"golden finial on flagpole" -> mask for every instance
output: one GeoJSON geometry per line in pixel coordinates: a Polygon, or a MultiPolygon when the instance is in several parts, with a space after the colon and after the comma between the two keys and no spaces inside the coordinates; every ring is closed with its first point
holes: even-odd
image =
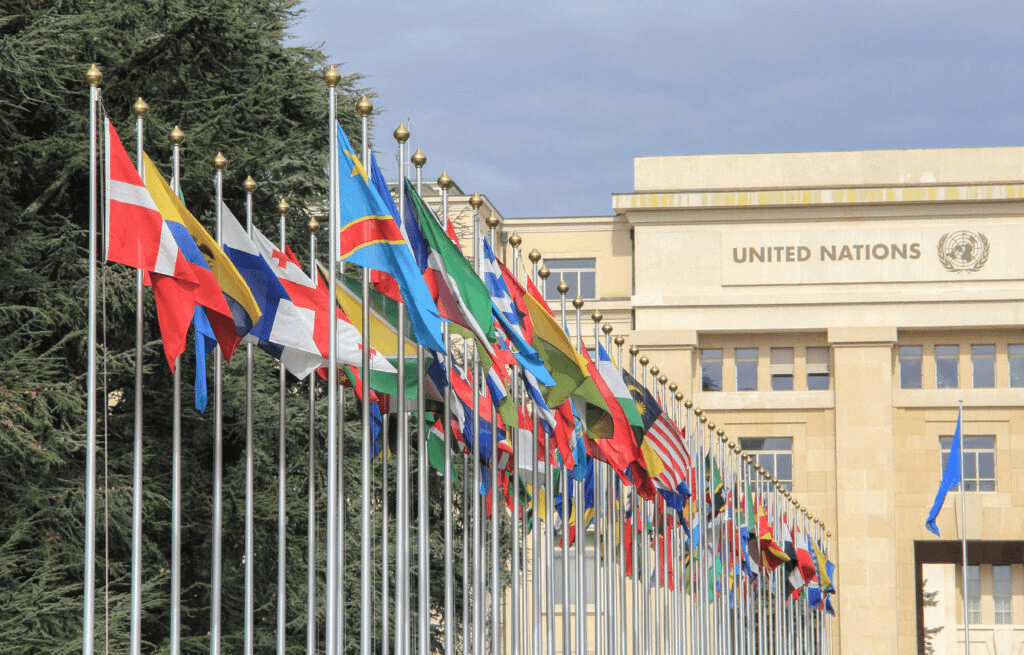
{"type": "Polygon", "coordinates": [[[598,310],[596,310],[592,313],[591,318],[594,323],[600,323],[603,318],[603,314],[598,310]]]}
{"type": "Polygon", "coordinates": [[[88,83],[92,86],[98,86],[102,78],[102,74],[94,62],[90,67],[86,74],[86,79],[88,83]]]}
{"type": "Polygon", "coordinates": [[[584,306],[584,302],[581,297],[577,293],[577,296],[573,299],[572,304],[575,309],[579,310],[584,306]]]}
{"type": "Polygon", "coordinates": [[[700,417],[700,421],[702,424],[706,424],[708,420],[708,418],[706,414],[702,414],[700,417]]]}
{"type": "Polygon", "coordinates": [[[251,176],[247,176],[243,186],[247,194],[252,194],[256,191],[257,186],[255,182],[251,176]]]}
{"type": "Polygon", "coordinates": [[[735,442],[731,441],[728,443],[728,447],[731,451],[735,452],[737,450],[737,446],[735,442]]]}
{"type": "Polygon", "coordinates": [[[529,253],[528,257],[531,262],[537,264],[542,258],[541,253],[535,248],[529,253]]]}
{"type": "Polygon", "coordinates": [[[218,152],[215,158],[214,164],[217,171],[223,171],[227,164],[227,160],[221,152],[218,152]]]}
{"type": "Polygon", "coordinates": [[[545,266],[547,265],[542,265],[538,272],[538,277],[543,280],[547,280],[550,275],[550,270],[545,266]]]}
{"type": "Polygon", "coordinates": [[[677,390],[678,389],[678,385],[674,382],[672,382],[668,387],[669,391],[674,394],[677,390]]]}
{"type": "Polygon", "coordinates": [[[514,248],[519,248],[522,242],[522,238],[517,234],[519,233],[515,232],[509,237],[509,244],[514,248]]]}
{"type": "Polygon", "coordinates": [[[613,340],[616,346],[620,347],[624,345],[625,341],[625,337],[618,335],[613,340]]]}
{"type": "Polygon", "coordinates": [[[290,207],[284,198],[282,197],[278,206],[278,211],[281,216],[283,216],[289,211],[290,207]]]}
{"type": "MultiPolygon", "coordinates": [[[[657,379],[659,374],[661,373],[660,368],[655,365],[652,365],[650,372],[653,378],[657,379]]],[[[641,364],[643,365],[646,363],[642,361],[641,360],[641,364]]]]}
{"type": "Polygon", "coordinates": [[[393,134],[394,138],[401,144],[404,144],[408,139],[410,135],[409,131],[404,125],[404,123],[400,123],[400,124],[395,130],[393,134]]]}
{"type": "Polygon", "coordinates": [[[602,327],[602,332],[606,335],[610,335],[614,328],[610,325],[612,324],[606,322],[602,327]]]}
{"type": "Polygon", "coordinates": [[[170,137],[171,143],[175,145],[180,145],[184,138],[184,133],[177,124],[172,131],[170,137]]]}
{"type": "Polygon", "coordinates": [[[139,97],[132,107],[132,111],[135,116],[140,118],[145,116],[148,111],[149,107],[147,103],[140,97],[139,97]]]}
{"type": "MultiPolygon", "coordinates": [[[[684,395],[681,391],[677,391],[676,393],[675,391],[675,397],[677,401],[681,401],[684,399],[684,395]]],[[[688,400],[687,403],[689,402],[688,400]]],[[[685,402],[684,405],[685,407],[685,402]]]]}
{"type": "Polygon", "coordinates": [[[372,103],[368,100],[367,96],[363,95],[357,104],[356,108],[358,113],[363,117],[369,116],[373,109],[372,103]]]}
{"type": "Polygon", "coordinates": [[[559,294],[563,296],[566,295],[569,289],[569,285],[562,279],[559,283],[556,288],[559,294]]]}
{"type": "Polygon", "coordinates": [[[335,87],[339,82],[341,77],[333,64],[332,64],[325,73],[323,79],[326,85],[330,87],[335,87]]]}
{"type": "Polygon", "coordinates": [[[640,348],[637,345],[633,344],[629,347],[628,351],[629,353],[632,357],[636,357],[640,352],[640,348]]]}
{"type": "Polygon", "coordinates": [[[445,190],[450,189],[453,184],[453,180],[448,175],[446,172],[442,172],[441,176],[437,179],[437,183],[440,188],[445,190]]]}
{"type": "Polygon", "coordinates": [[[684,403],[684,407],[688,410],[692,408],[693,404],[691,400],[686,400],[684,403]]]}
{"type": "Polygon", "coordinates": [[[742,453],[741,457],[745,463],[749,465],[751,462],[751,458],[749,454],[747,453],[742,453]]]}
{"type": "Polygon", "coordinates": [[[644,367],[645,367],[649,364],[650,360],[646,355],[641,355],[639,361],[640,365],[644,367]]]}
{"type": "Polygon", "coordinates": [[[417,149],[411,158],[411,162],[413,163],[416,168],[422,168],[425,164],[427,160],[426,156],[422,152],[418,147],[417,149]]]}
{"type": "Polygon", "coordinates": [[[481,196],[476,192],[474,192],[469,201],[470,206],[474,209],[478,209],[483,205],[483,200],[481,196]]]}
{"type": "Polygon", "coordinates": [[[491,213],[485,221],[485,223],[489,229],[493,229],[497,228],[500,223],[499,219],[495,215],[494,213],[491,213]]]}
{"type": "Polygon", "coordinates": [[[320,225],[313,216],[311,218],[307,226],[310,233],[315,235],[319,231],[320,225]]]}
{"type": "Polygon", "coordinates": [[[716,432],[722,442],[725,443],[728,441],[728,437],[724,432],[724,430],[720,429],[719,428],[716,432]]]}
{"type": "Polygon", "coordinates": [[[707,427],[709,431],[713,434],[715,433],[715,423],[712,422],[707,424],[707,427]]]}
{"type": "Polygon", "coordinates": [[[666,375],[662,374],[658,377],[658,381],[663,387],[667,383],[668,379],[666,375]]]}

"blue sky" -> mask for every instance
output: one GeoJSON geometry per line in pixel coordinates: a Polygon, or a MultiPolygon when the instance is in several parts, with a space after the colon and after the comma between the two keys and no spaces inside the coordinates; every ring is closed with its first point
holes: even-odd
{"type": "Polygon", "coordinates": [[[300,43],[321,46],[342,73],[362,72],[364,85],[378,93],[373,144],[388,177],[398,177],[392,131],[401,122],[411,123],[410,152],[419,146],[428,158],[423,175],[434,180],[444,168],[465,191],[486,193],[504,216],[610,215],[612,193],[632,191],[632,157],[645,155],[1024,145],[1024,1],[997,0],[966,3],[943,0],[782,2],[588,2],[551,0],[543,3],[411,2],[364,3],[360,6],[328,0],[306,0],[304,17],[289,30],[300,43]]]}

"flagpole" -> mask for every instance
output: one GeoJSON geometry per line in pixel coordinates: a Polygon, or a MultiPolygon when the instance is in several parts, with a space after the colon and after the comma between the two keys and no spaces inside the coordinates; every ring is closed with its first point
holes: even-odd
{"type": "MultiPolygon", "coordinates": [[[[585,511],[585,481],[570,481],[567,474],[563,486],[564,495],[563,502],[563,517],[568,519],[569,511],[568,488],[573,483],[576,489],[572,511],[576,532],[577,590],[575,602],[577,637],[577,652],[587,653],[585,628],[587,613],[587,607],[585,591],[585,544],[587,525],[583,515],[585,511]]],[[[584,348],[582,337],[582,308],[584,303],[578,293],[571,303],[575,309],[576,329],[575,344],[578,351],[584,348]]],[[[565,538],[568,534],[568,521],[563,521],[564,535],[563,539],[565,559],[568,560],[568,542],[565,538]]],[[[600,632],[600,623],[595,621],[595,633],[600,632]]],[[[595,488],[595,513],[597,508],[597,497],[595,488]]],[[[568,600],[568,588],[563,596],[568,600]]],[[[563,577],[568,584],[568,574],[563,577]]],[[[568,635],[562,639],[568,643],[568,635]]],[[[580,462],[575,462],[576,467],[580,466],[580,462]]],[[[570,632],[566,629],[566,636],[570,632]]],[[[570,617],[566,611],[565,616],[570,617]]],[[[581,439],[586,438],[581,434],[581,439]]]]}
{"type": "MultiPolygon", "coordinates": [[[[142,532],[142,512],[143,406],[143,350],[144,304],[143,289],[144,272],[141,268],[136,270],[135,374],[134,429],[133,499],[132,528],[131,618],[130,623],[130,655],[139,655],[141,651],[141,618],[142,532]]],[[[137,154],[136,160],[138,175],[145,181],[143,145],[143,133],[144,117],[148,110],[148,106],[140,96],[131,109],[136,118],[137,154]]]]}
{"type": "MultiPolygon", "coordinates": [[[[442,322],[442,336],[446,350],[444,356],[445,375],[449,377],[445,382],[443,410],[444,462],[444,533],[444,655],[454,655],[454,588],[453,565],[453,500],[452,477],[454,473],[454,463],[451,454],[451,382],[452,360],[449,339],[449,327],[447,322],[442,322]]],[[[448,220],[448,202],[449,190],[453,182],[444,171],[437,181],[442,193],[442,217],[443,227],[447,230],[448,220]]],[[[388,655],[385,650],[381,655],[388,655]]]]}
{"type": "MultiPolygon", "coordinates": [[[[654,551],[653,562],[651,566],[654,583],[654,620],[653,625],[654,645],[654,652],[658,655],[662,655],[662,626],[661,605],[663,601],[663,590],[661,585],[662,567],[661,552],[659,540],[659,508],[661,499],[656,497],[652,505],[654,533],[654,551]]],[[[660,370],[657,366],[652,366],[650,370],[651,376],[651,385],[654,395],[657,395],[660,370]]],[[[645,378],[644,382],[645,386],[647,382],[645,378]]]]}
{"type": "MultiPolygon", "coordinates": [[[[596,651],[598,655],[604,655],[607,649],[609,625],[601,619],[607,606],[604,595],[606,584],[604,567],[607,558],[602,558],[603,543],[602,538],[607,536],[603,523],[605,515],[601,510],[604,487],[603,483],[604,467],[592,462],[594,486],[593,495],[594,499],[595,553],[594,563],[595,581],[595,631],[596,651]]],[[[599,309],[591,313],[594,331],[594,363],[600,363],[600,323],[603,317],[599,309]]],[[[586,623],[587,605],[582,593],[578,610],[583,609],[584,622],[578,622],[578,627],[584,628],[580,631],[583,636],[579,642],[585,646],[582,650],[586,650],[586,623]]],[[[585,510],[586,502],[586,483],[578,481],[579,497],[582,501],[581,507],[585,510]]],[[[577,331],[581,333],[579,309],[577,315],[577,331]]],[[[582,536],[578,533],[577,543],[583,545],[582,536]]],[[[586,348],[580,337],[580,348],[586,348]]]]}
{"type": "MultiPolygon", "coordinates": [[[[606,502],[603,549],[604,589],[604,609],[610,620],[606,621],[606,635],[604,645],[604,653],[617,653],[622,651],[616,650],[616,631],[618,614],[613,612],[615,604],[615,580],[614,576],[615,548],[613,535],[615,534],[614,481],[610,466],[600,467],[601,475],[602,502],[606,502]]],[[[597,309],[592,315],[595,325],[595,355],[600,356],[598,346],[600,339],[597,328],[604,315],[597,309]]],[[[604,346],[606,353],[610,352],[612,326],[607,322],[599,329],[605,334],[605,342],[604,346]]],[[[595,489],[595,504],[597,494],[595,489]]]]}
{"type": "MultiPolygon", "coordinates": [[[[286,368],[282,362],[280,366],[279,397],[279,455],[278,478],[278,591],[277,632],[277,655],[285,655],[286,642],[286,476],[286,368]]],[[[280,246],[283,253],[286,248],[286,234],[285,215],[289,207],[283,196],[278,204],[280,235],[280,246]]],[[[251,229],[251,209],[250,210],[250,231],[251,229]]],[[[251,192],[249,202],[251,207],[251,192]]]]}
{"type": "MultiPolygon", "coordinates": [[[[341,76],[332,65],[324,75],[324,82],[328,85],[329,107],[329,183],[328,244],[328,349],[327,448],[327,518],[325,626],[326,636],[325,641],[326,655],[337,655],[339,614],[338,609],[338,554],[339,548],[337,527],[338,521],[338,415],[337,326],[336,309],[339,212],[338,185],[339,181],[336,106],[336,86],[341,76]]],[[[364,126],[372,107],[364,95],[357,107],[364,126]]]]}
{"type": "MultiPolygon", "coordinates": [[[[404,303],[397,303],[397,386],[398,430],[396,488],[397,501],[396,522],[396,596],[395,646],[397,655],[409,654],[411,636],[409,559],[410,555],[409,532],[409,439],[405,392],[406,363],[405,358],[405,329],[406,315],[404,303]]],[[[363,481],[364,487],[363,521],[365,525],[363,547],[363,561],[369,561],[369,424],[365,419],[369,414],[368,380],[369,368],[368,358],[369,352],[369,269],[363,270],[364,323],[364,389],[363,481]]],[[[393,135],[399,146],[399,208],[401,220],[405,221],[405,144],[409,137],[409,131],[401,123],[393,135]]],[[[370,607],[370,591],[369,566],[363,569],[363,608],[370,607]]],[[[366,643],[361,655],[369,655],[370,617],[364,617],[363,628],[366,643]]],[[[369,169],[367,135],[364,131],[364,168],[369,169]]]]}
{"type": "Polygon", "coordinates": [[[967,570],[968,563],[967,550],[967,535],[965,506],[966,484],[964,473],[963,449],[964,437],[962,427],[962,416],[963,402],[962,398],[959,402],[959,407],[956,432],[959,433],[960,483],[962,550],[962,569],[963,609],[965,640],[964,638],[965,655],[969,655],[970,631],[970,625],[968,605],[967,570]]]}
{"type": "MultiPolygon", "coordinates": [[[[620,574],[617,581],[618,601],[616,616],[623,617],[627,616],[626,609],[627,605],[625,572],[626,558],[624,533],[625,527],[625,501],[628,491],[624,485],[616,481],[619,491],[619,501],[617,505],[616,515],[618,523],[616,530],[619,542],[619,554],[620,574]]],[[[618,335],[614,338],[614,342],[617,347],[616,365],[620,376],[624,368],[624,363],[622,357],[625,337],[618,335]]],[[[616,653],[626,653],[626,627],[624,623],[618,631],[618,638],[616,644],[616,653]]]]}
{"type": "MultiPolygon", "coordinates": [[[[462,546],[463,559],[462,592],[462,655],[469,655],[472,644],[472,627],[473,623],[472,610],[470,606],[470,585],[471,581],[470,564],[471,557],[470,512],[470,475],[471,465],[467,455],[463,452],[463,492],[462,496],[463,502],[462,513],[463,523],[462,546]]],[[[469,358],[469,347],[467,339],[463,339],[464,356],[469,358]]],[[[470,362],[466,361],[467,367],[470,362]]]]}
{"type": "Polygon", "coordinates": [[[383,441],[381,451],[381,475],[382,479],[381,504],[381,645],[381,655],[390,655],[390,617],[389,580],[388,572],[390,564],[389,525],[389,475],[388,456],[389,444],[388,440],[390,415],[386,414],[382,418],[382,429],[383,441]]]}
{"type": "MultiPolygon", "coordinates": [[[[223,459],[222,366],[222,355],[219,350],[214,355],[214,374],[215,378],[214,405],[214,479],[213,538],[211,608],[211,655],[219,655],[221,634],[222,561],[223,459]]],[[[221,233],[223,170],[227,162],[219,151],[214,161],[216,172],[216,220],[217,242],[221,246],[222,237],[221,233]]]]}
{"type": "MultiPolygon", "coordinates": [[[[170,655],[180,655],[181,649],[181,479],[181,356],[177,355],[175,361],[173,381],[172,422],[172,478],[171,575],[170,655]]],[[[184,132],[176,125],[169,136],[172,144],[173,162],[172,191],[180,195],[180,145],[184,137],[184,132]]]]}
{"type": "MultiPolygon", "coordinates": [[[[545,431],[543,450],[546,470],[545,481],[545,548],[544,557],[546,609],[547,648],[549,654],[553,654],[555,649],[554,626],[554,603],[553,574],[554,550],[553,546],[554,540],[553,528],[554,510],[554,469],[550,435],[545,431]]],[[[546,287],[546,281],[550,275],[549,269],[544,264],[538,272],[538,276],[546,287]]]]}
{"type": "MultiPolygon", "coordinates": [[[[497,405],[492,397],[492,415],[493,419],[491,433],[491,563],[491,651],[491,655],[499,655],[499,644],[501,640],[500,617],[500,608],[499,567],[498,563],[499,553],[500,516],[498,510],[498,455],[497,451],[498,439],[497,417],[498,411],[497,405]]],[[[492,249],[496,248],[496,233],[499,221],[493,211],[486,220],[486,224],[489,229],[489,238],[492,249]]],[[[511,432],[513,428],[506,425],[507,430],[511,432]]],[[[425,650],[420,655],[429,655],[425,650]]]]}
{"type": "MultiPolygon", "coordinates": [[[[418,463],[418,513],[419,517],[418,534],[419,539],[418,582],[419,655],[429,655],[430,645],[430,558],[429,535],[429,470],[427,437],[425,387],[425,354],[424,347],[417,343],[417,382],[418,443],[417,447],[418,463]]],[[[428,160],[419,148],[410,158],[416,169],[416,189],[418,194],[422,195],[422,168],[428,160]]]]}
{"type": "Polygon", "coordinates": [[[96,403],[97,383],[96,335],[97,327],[97,262],[98,258],[97,165],[97,112],[102,74],[94,63],[85,74],[89,87],[89,189],[88,328],[86,439],[85,506],[84,565],[83,642],[83,655],[92,655],[94,648],[95,620],[95,582],[96,456],[97,438],[96,433],[97,411],[96,403]]]}
{"type": "MultiPolygon", "coordinates": [[[[531,480],[533,496],[531,506],[532,528],[532,544],[531,553],[533,577],[532,582],[532,603],[531,614],[532,642],[531,655],[540,655],[542,642],[541,633],[540,610],[542,589],[540,583],[541,578],[540,537],[539,513],[538,515],[540,485],[538,447],[539,418],[537,412],[536,404],[532,403],[532,432],[530,446],[530,458],[533,465],[531,476],[531,480]]],[[[535,248],[527,255],[532,264],[532,279],[536,286],[539,278],[538,264],[541,259],[541,253],[535,248]]]]}
{"type": "MultiPolygon", "coordinates": [[[[512,530],[513,539],[512,550],[512,620],[511,647],[512,655],[521,655],[521,632],[524,628],[521,607],[522,598],[520,584],[525,578],[521,570],[520,515],[521,509],[519,465],[519,454],[518,425],[511,431],[517,436],[513,439],[509,439],[513,449],[512,456],[512,473],[513,497],[512,530]]],[[[512,270],[517,272],[521,252],[520,248],[522,240],[518,233],[513,233],[508,240],[512,248],[512,270]]],[[[513,374],[514,402],[518,406],[524,399],[520,397],[523,388],[517,377],[513,374]]]]}
{"type": "MultiPolygon", "coordinates": [[[[315,468],[316,410],[316,374],[312,371],[309,376],[309,446],[308,471],[307,571],[307,655],[316,654],[317,622],[317,572],[316,549],[316,497],[315,468]]],[[[315,287],[320,276],[316,270],[317,234],[320,225],[313,216],[307,225],[310,235],[310,276],[315,287]]]]}
{"type": "MultiPolygon", "coordinates": [[[[639,569],[639,552],[640,542],[638,535],[640,522],[639,511],[639,493],[635,483],[632,492],[631,515],[631,551],[629,555],[631,559],[633,602],[632,622],[633,634],[633,645],[632,652],[636,654],[644,650],[641,628],[641,604],[640,595],[642,586],[638,581],[641,577],[639,569]]],[[[640,351],[638,346],[632,344],[628,351],[631,357],[630,368],[630,375],[636,378],[636,358],[640,351]]]]}
{"type": "MultiPolygon", "coordinates": [[[[481,369],[479,356],[474,345],[472,378],[473,390],[473,434],[472,457],[473,484],[471,489],[472,497],[472,552],[473,634],[473,655],[483,655],[485,648],[483,641],[483,605],[484,599],[482,573],[480,565],[482,552],[480,485],[482,479],[480,461],[480,401],[481,369]]],[[[469,202],[472,209],[473,232],[472,236],[473,262],[474,273],[480,276],[480,244],[479,209],[483,199],[475,192],[469,202]]]]}
{"type": "MultiPolygon", "coordinates": [[[[569,513],[569,480],[567,463],[563,457],[561,472],[561,504],[562,508],[561,519],[562,553],[562,609],[561,613],[562,625],[562,653],[570,653],[571,604],[569,576],[570,571],[569,560],[569,542],[568,535],[569,513]]],[[[560,295],[560,322],[563,330],[567,330],[566,315],[566,294],[570,288],[563,278],[558,284],[557,289],[560,295]]],[[[581,596],[577,593],[576,603],[578,613],[581,596]]],[[[577,341],[579,337],[579,332],[577,328],[577,341]]],[[[577,580],[578,588],[581,580],[577,580]]],[[[576,531],[579,532],[579,524],[576,531]]]]}
{"type": "MultiPolygon", "coordinates": [[[[649,553],[647,523],[647,501],[641,500],[639,504],[642,509],[642,519],[639,523],[642,530],[642,538],[640,542],[640,572],[639,581],[642,592],[641,603],[643,623],[642,637],[645,653],[652,653],[652,631],[650,590],[648,586],[649,558],[649,553]]],[[[638,361],[641,366],[641,377],[638,378],[642,386],[646,387],[647,379],[647,367],[650,361],[646,355],[641,355],[638,361]]]]}
{"type": "MultiPolygon", "coordinates": [[[[244,655],[253,655],[254,629],[254,480],[253,389],[253,365],[254,361],[253,344],[246,343],[245,428],[245,531],[244,540],[245,554],[244,577],[244,655]]],[[[252,239],[252,194],[256,186],[250,177],[246,179],[245,187],[247,202],[247,217],[246,232],[248,237],[252,239]]],[[[218,221],[218,241],[220,241],[220,221],[218,221]]]]}

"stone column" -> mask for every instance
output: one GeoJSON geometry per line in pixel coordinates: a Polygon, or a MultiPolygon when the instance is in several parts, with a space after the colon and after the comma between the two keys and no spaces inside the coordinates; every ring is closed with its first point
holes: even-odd
{"type": "Polygon", "coordinates": [[[842,590],[837,608],[839,622],[841,653],[897,655],[899,619],[897,596],[897,547],[894,492],[893,408],[892,352],[898,335],[895,327],[830,328],[828,336],[834,351],[835,385],[836,526],[833,530],[838,574],[837,588],[842,590]]]}

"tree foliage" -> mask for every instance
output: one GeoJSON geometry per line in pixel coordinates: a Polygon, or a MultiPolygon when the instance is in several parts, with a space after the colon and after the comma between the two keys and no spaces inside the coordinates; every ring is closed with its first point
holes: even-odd
{"type": "MultiPolygon", "coordinates": [[[[169,178],[171,128],[179,124],[186,134],[181,157],[182,185],[187,206],[211,231],[215,200],[213,158],[219,150],[227,157],[224,199],[242,217],[244,179],[250,175],[258,182],[254,202],[255,225],[276,242],[278,200],[289,202],[287,239],[302,261],[309,261],[307,221],[326,205],[327,96],[322,77],[327,62],[318,48],[285,46],[286,30],[300,15],[296,0],[143,0],[117,3],[98,0],[0,0],[0,260],[0,474],[0,654],[81,652],[83,571],[88,215],[88,88],[83,76],[93,61],[101,68],[103,109],[132,153],[136,124],[129,107],[141,96],[151,107],[144,120],[146,151],[169,178]]],[[[126,651],[129,637],[134,391],[135,272],[113,264],[102,268],[100,354],[101,378],[99,434],[97,580],[97,651],[126,651]]],[[[152,300],[147,290],[144,362],[143,651],[160,653],[168,649],[170,616],[172,381],[159,342],[152,300]]],[[[211,408],[204,416],[191,409],[193,357],[187,352],[182,365],[183,520],[182,627],[185,653],[206,652],[209,647],[213,453],[211,408]]],[[[278,367],[259,350],[255,356],[255,608],[257,652],[273,651],[276,626],[278,367]]],[[[243,621],[245,432],[245,351],[241,348],[224,372],[224,543],[223,646],[227,653],[241,650],[243,621]]],[[[296,653],[305,650],[308,385],[287,379],[288,647],[296,653]]],[[[358,561],[359,451],[358,409],[349,391],[345,408],[346,612],[349,651],[357,647],[360,572],[367,566],[379,580],[379,531],[375,539],[374,562],[358,561]]],[[[315,445],[320,598],[324,587],[326,409],[321,381],[315,445]]],[[[347,74],[339,85],[339,119],[357,143],[359,74],[347,74]]],[[[440,476],[429,480],[435,537],[443,520],[440,476]]],[[[442,608],[439,565],[434,567],[433,613],[442,608]]],[[[371,499],[379,510],[382,494],[379,474],[372,477],[371,499]]],[[[436,537],[433,563],[441,557],[436,537]]],[[[456,544],[457,563],[465,549],[456,544]]],[[[323,634],[322,600],[318,620],[323,634]]]]}

